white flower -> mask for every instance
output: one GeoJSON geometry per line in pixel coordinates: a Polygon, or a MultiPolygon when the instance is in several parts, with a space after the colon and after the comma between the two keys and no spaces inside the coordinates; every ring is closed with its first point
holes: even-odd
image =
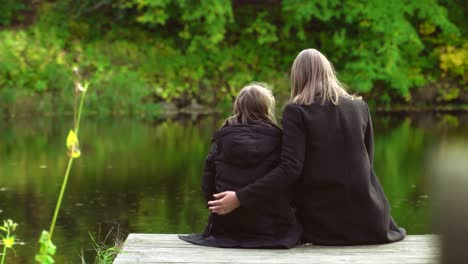
{"type": "Polygon", "coordinates": [[[85,92],[86,90],[82,85],[80,82],[75,82],[75,92],[79,93],[81,92],[85,92]]]}

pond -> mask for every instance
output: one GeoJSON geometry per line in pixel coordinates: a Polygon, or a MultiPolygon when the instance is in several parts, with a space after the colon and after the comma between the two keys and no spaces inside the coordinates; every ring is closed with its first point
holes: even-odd
{"type": "MultiPolygon", "coordinates": [[[[197,117],[185,116],[176,119],[150,121],[128,118],[99,118],[85,117],[81,124],[80,136],[83,156],[74,163],[53,240],[58,247],[56,263],[78,263],[82,254],[89,260],[92,256],[90,234],[102,241],[112,229],[109,242],[117,231],[123,236],[131,232],[160,233],[188,233],[202,230],[208,214],[200,190],[201,173],[212,133],[221,123],[222,118],[213,116],[197,117]]],[[[10,218],[19,223],[17,238],[24,243],[16,248],[17,257],[11,257],[9,263],[31,263],[37,248],[37,240],[42,229],[48,229],[67,161],[65,139],[71,124],[70,118],[41,118],[0,120],[0,220],[10,218]]],[[[411,234],[431,233],[431,188],[429,172],[426,168],[431,153],[441,142],[462,137],[468,133],[468,114],[432,114],[422,114],[374,115],[375,143],[375,169],[392,205],[392,214],[396,221],[411,234]]]]}

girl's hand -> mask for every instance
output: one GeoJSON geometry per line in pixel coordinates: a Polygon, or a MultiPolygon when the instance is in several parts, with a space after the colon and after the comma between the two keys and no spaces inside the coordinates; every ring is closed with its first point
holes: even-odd
{"type": "Polygon", "coordinates": [[[227,191],[219,193],[213,195],[216,199],[217,200],[210,201],[208,202],[209,210],[213,213],[215,213],[221,215],[225,215],[231,212],[240,206],[240,202],[237,197],[236,193],[232,191],[227,191]]]}

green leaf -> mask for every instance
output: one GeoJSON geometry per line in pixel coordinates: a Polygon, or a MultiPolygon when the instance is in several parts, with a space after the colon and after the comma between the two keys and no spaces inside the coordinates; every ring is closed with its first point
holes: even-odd
{"type": "Polygon", "coordinates": [[[79,147],[79,142],[77,137],[73,130],[70,130],[68,135],[67,138],[66,145],[68,149],[68,155],[71,157],[76,158],[80,157],[81,153],[79,147]]]}
{"type": "Polygon", "coordinates": [[[78,145],[78,139],[76,135],[73,130],[70,130],[68,136],[67,135],[66,145],[68,149],[72,148],[73,146],[78,145]]]}
{"type": "Polygon", "coordinates": [[[51,242],[49,232],[43,230],[41,234],[41,236],[39,240],[40,247],[39,252],[35,257],[35,261],[40,263],[43,264],[53,264],[54,262],[53,257],[52,257],[56,252],[56,246],[51,242]]]}
{"type": "Polygon", "coordinates": [[[41,264],[51,264],[55,263],[52,257],[48,256],[46,256],[36,255],[35,257],[35,261],[41,264]]]}

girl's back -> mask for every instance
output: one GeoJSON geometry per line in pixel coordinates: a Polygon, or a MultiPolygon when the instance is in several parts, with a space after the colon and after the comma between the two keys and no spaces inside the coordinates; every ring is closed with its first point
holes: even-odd
{"type": "MultiPolygon", "coordinates": [[[[225,125],[215,133],[213,139],[214,143],[207,158],[204,171],[202,188],[207,202],[214,200],[213,194],[238,190],[256,181],[276,167],[280,160],[282,133],[276,125],[274,115],[274,98],[268,89],[255,83],[242,88],[234,103],[234,115],[226,120],[225,125]]],[[[192,235],[180,238],[189,242],[201,245],[223,247],[266,248],[289,248],[295,246],[300,239],[301,229],[290,206],[290,198],[291,185],[279,195],[262,200],[256,199],[260,207],[256,208],[249,208],[241,207],[228,214],[218,210],[215,206],[210,207],[211,213],[205,233],[201,235],[192,235]]],[[[255,195],[252,195],[251,199],[255,199],[255,195]]]]}
{"type": "Polygon", "coordinates": [[[253,182],[268,172],[278,164],[281,147],[281,131],[277,126],[254,125],[228,125],[215,132],[213,139],[216,146],[216,154],[214,158],[216,169],[216,192],[221,192],[229,190],[236,190],[245,186],[253,182]]]}
{"type": "MultiPolygon", "coordinates": [[[[281,131],[277,126],[253,125],[231,125],[222,128],[214,134],[215,151],[211,158],[215,165],[216,174],[214,184],[217,193],[229,190],[237,190],[255,181],[270,171],[278,164],[281,151],[281,131]]],[[[229,241],[220,240],[222,245],[229,246],[231,239],[239,241],[238,247],[290,247],[295,246],[300,235],[300,230],[290,206],[290,192],[285,192],[273,199],[264,201],[262,208],[250,209],[241,207],[229,214],[222,216],[213,214],[206,232],[212,235],[230,237],[229,241]]]]}

